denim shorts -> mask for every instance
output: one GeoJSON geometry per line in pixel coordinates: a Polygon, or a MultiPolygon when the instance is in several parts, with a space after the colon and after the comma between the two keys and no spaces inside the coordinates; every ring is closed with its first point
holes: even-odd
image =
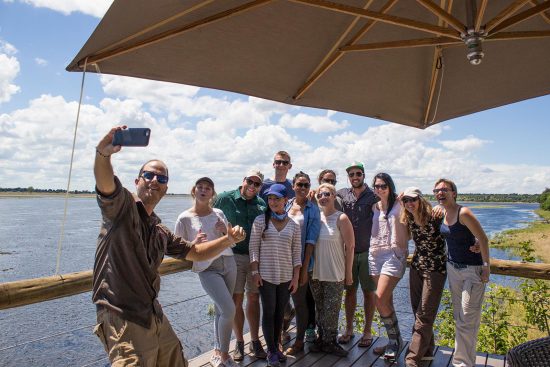
{"type": "Polygon", "coordinates": [[[382,249],[377,249],[369,252],[369,263],[370,275],[374,276],[378,276],[382,274],[398,278],[402,278],[406,269],[407,252],[399,249],[387,248],[382,249]]]}

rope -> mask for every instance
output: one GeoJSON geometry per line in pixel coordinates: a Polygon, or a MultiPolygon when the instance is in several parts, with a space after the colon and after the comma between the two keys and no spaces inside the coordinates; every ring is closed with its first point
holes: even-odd
{"type": "Polygon", "coordinates": [[[88,58],[86,58],[85,61],[81,85],[79,102],[74,132],[73,143],[72,147],[70,164],[68,178],[67,186],[64,204],[64,211],[58,244],[56,263],[55,275],[59,275],[61,254],[62,250],[62,242],[64,235],[64,231],[67,215],[69,193],[74,156],[77,134],[79,120],[82,101],[85,78],[88,58]]]}
{"type": "Polygon", "coordinates": [[[432,119],[429,124],[430,126],[434,123],[437,113],[439,103],[442,89],[444,73],[445,69],[443,61],[443,54],[441,49],[440,53],[436,66],[437,69],[441,69],[441,75],[436,102],[432,119]]]}

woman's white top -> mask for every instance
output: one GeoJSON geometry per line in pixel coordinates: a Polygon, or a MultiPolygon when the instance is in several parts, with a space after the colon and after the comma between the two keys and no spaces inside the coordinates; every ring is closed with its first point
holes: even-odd
{"type": "Polygon", "coordinates": [[[345,278],[345,247],[344,242],[337,224],[342,212],[337,211],[327,217],[321,211],[321,225],[319,238],[315,247],[314,258],[313,279],[330,282],[342,282],[345,278]]]}
{"type": "Polygon", "coordinates": [[[259,272],[262,279],[276,285],[292,280],[293,272],[294,267],[301,265],[301,232],[300,225],[290,217],[284,228],[278,231],[271,221],[268,227],[264,232],[265,224],[265,214],[260,214],[255,220],[252,227],[249,245],[250,258],[250,262],[259,262],[259,272]]]}
{"type": "Polygon", "coordinates": [[[408,242],[409,238],[407,226],[400,222],[400,215],[402,208],[401,204],[397,201],[396,201],[388,215],[378,209],[377,205],[374,205],[373,214],[373,219],[370,243],[370,253],[374,256],[376,256],[377,252],[391,249],[401,256],[405,256],[408,252],[408,242]]]}
{"type": "MultiPolygon", "coordinates": [[[[226,226],[228,222],[222,210],[213,207],[213,212],[205,216],[199,216],[195,213],[190,212],[190,209],[185,211],[178,216],[175,226],[174,233],[179,236],[189,241],[194,241],[196,236],[200,230],[207,235],[206,241],[210,241],[218,238],[223,235],[214,228],[219,218],[226,226]]],[[[200,272],[206,270],[214,260],[221,256],[233,256],[233,252],[231,248],[227,248],[212,259],[201,261],[194,261],[192,269],[195,272],[200,272]]]]}

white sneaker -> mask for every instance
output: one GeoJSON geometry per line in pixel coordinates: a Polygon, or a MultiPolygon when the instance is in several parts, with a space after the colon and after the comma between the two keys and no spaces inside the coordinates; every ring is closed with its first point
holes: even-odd
{"type": "Polygon", "coordinates": [[[222,361],[221,357],[218,355],[214,355],[216,354],[212,355],[210,359],[210,363],[212,367],[225,367],[224,363],[222,361]]]}

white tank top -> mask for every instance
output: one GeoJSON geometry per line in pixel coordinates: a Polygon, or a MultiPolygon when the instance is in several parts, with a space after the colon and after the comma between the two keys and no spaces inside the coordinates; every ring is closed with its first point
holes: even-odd
{"type": "Polygon", "coordinates": [[[321,212],[321,226],[319,238],[315,248],[315,259],[313,271],[313,278],[322,281],[339,282],[344,280],[345,276],[345,251],[343,239],[337,224],[338,219],[343,212],[338,211],[327,217],[321,212]]]}

